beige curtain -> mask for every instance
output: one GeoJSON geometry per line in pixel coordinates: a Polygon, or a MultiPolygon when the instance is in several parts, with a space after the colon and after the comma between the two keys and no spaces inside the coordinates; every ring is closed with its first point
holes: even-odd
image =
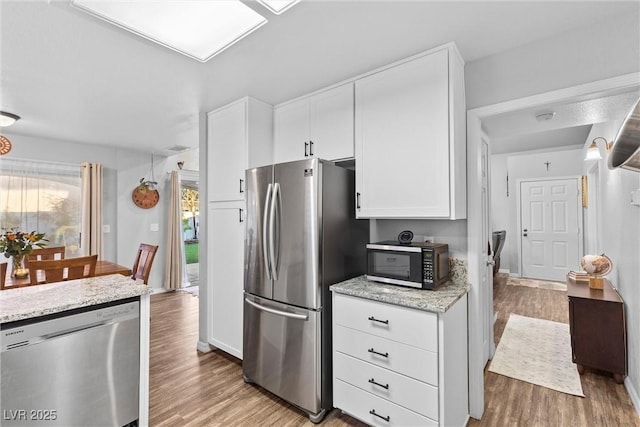
{"type": "Polygon", "coordinates": [[[81,165],[81,227],[81,244],[82,252],[86,255],[98,254],[98,259],[102,259],[103,247],[102,225],[103,221],[103,166],[99,163],[93,163],[83,162],[81,165]]]}
{"type": "Polygon", "coordinates": [[[182,288],[183,276],[183,245],[182,222],[181,190],[180,185],[180,179],[177,171],[172,171],[170,178],[170,196],[168,217],[167,230],[167,247],[165,265],[165,277],[164,288],[174,290],[182,288]]]}

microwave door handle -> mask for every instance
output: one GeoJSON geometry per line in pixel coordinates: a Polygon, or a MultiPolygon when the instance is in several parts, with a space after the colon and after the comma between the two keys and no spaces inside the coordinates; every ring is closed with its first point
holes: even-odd
{"type": "Polygon", "coordinates": [[[262,231],[263,237],[262,235],[263,254],[264,262],[267,273],[267,277],[272,281],[271,266],[271,259],[269,251],[269,238],[270,236],[268,232],[269,218],[269,208],[271,199],[272,189],[272,184],[270,183],[267,188],[267,192],[265,197],[263,217],[262,231]]]}
{"type": "Polygon", "coordinates": [[[434,263],[434,268],[437,268],[438,274],[438,275],[437,279],[439,283],[448,273],[448,269],[442,268],[440,267],[441,253],[437,251],[436,252],[436,263],[434,263]]]}

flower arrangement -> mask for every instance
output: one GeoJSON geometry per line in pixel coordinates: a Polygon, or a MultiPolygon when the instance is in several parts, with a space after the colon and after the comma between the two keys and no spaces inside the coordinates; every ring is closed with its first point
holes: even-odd
{"type": "Polygon", "coordinates": [[[0,251],[8,258],[12,258],[12,266],[11,275],[15,277],[26,277],[28,273],[23,264],[25,256],[33,251],[34,246],[41,248],[45,246],[48,241],[45,237],[45,233],[38,233],[34,231],[28,233],[19,231],[15,229],[5,229],[0,236],[0,251]]]}
{"type": "Polygon", "coordinates": [[[48,241],[45,237],[45,233],[38,233],[34,231],[30,232],[30,233],[18,231],[15,229],[4,230],[0,237],[0,251],[7,257],[26,255],[32,252],[34,246],[41,248],[45,246],[48,241]]]}

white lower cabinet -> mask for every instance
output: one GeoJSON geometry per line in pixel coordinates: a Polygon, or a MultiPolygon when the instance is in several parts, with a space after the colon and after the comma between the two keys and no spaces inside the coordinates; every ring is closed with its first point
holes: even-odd
{"type": "Polygon", "coordinates": [[[243,355],[243,283],[245,216],[245,202],[241,201],[233,202],[217,202],[209,204],[207,213],[208,235],[208,279],[210,284],[208,296],[209,310],[209,343],[220,349],[242,359],[243,355]]]}
{"type": "Polygon", "coordinates": [[[354,416],[370,425],[379,426],[438,426],[438,422],[434,420],[420,415],[404,408],[387,399],[381,398],[366,392],[341,380],[334,380],[334,407],[336,400],[341,402],[339,408],[345,412],[354,416]]]}
{"type": "Polygon", "coordinates": [[[444,313],[435,313],[342,294],[333,293],[333,406],[371,425],[382,426],[448,426],[465,425],[468,419],[467,302],[465,295],[444,313]]]}

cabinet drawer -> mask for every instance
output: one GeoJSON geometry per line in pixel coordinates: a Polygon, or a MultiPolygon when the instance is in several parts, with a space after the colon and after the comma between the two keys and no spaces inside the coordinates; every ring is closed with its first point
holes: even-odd
{"type": "Polygon", "coordinates": [[[438,354],[428,351],[359,331],[342,326],[336,325],[333,330],[333,339],[334,351],[341,352],[359,359],[394,371],[433,385],[438,386],[438,354]]]}
{"type": "Polygon", "coordinates": [[[423,415],[436,420],[438,419],[438,388],[408,377],[354,358],[336,351],[334,359],[334,377],[359,388],[423,415]]]}
{"type": "Polygon", "coordinates": [[[438,318],[437,314],[395,305],[334,293],[333,318],[335,323],[344,326],[434,352],[438,352],[438,318]]]}
{"type": "Polygon", "coordinates": [[[407,426],[438,426],[437,422],[386,400],[373,395],[348,384],[340,380],[334,380],[334,406],[346,412],[370,425],[377,426],[392,426],[396,425],[407,426]],[[374,411],[378,416],[372,414],[374,411]]]}

